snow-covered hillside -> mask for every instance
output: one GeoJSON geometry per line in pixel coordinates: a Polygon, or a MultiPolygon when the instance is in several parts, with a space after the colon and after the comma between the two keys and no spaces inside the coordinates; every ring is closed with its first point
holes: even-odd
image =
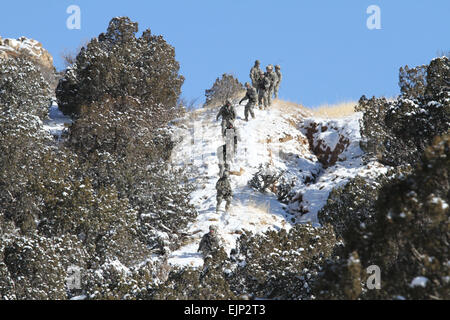
{"type": "Polygon", "coordinates": [[[374,164],[364,165],[362,161],[363,153],[359,147],[359,114],[335,120],[313,118],[306,110],[278,100],[271,109],[266,111],[255,110],[256,119],[248,122],[244,121],[244,105],[236,106],[238,117],[237,124],[241,138],[236,155],[231,166],[231,181],[234,193],[232,208],[227,214],[223,209],[217,215],[215,185],[218,179],[219,169],[218,148],[225,143],[221,135],[220,122],[215,120],[218,109],[200,109],[175,123],[175,133],[180,142],[174,151],[172,158],[174,165],[190,168],[196,188],[192,200],[199,213],[197,221],[191,224],[189,230],[191,237],[180,249],[172,254],[170,262],[176,265],[202,266],[203,261],[197,250],[202,235],[206,233],[211,224],[218,225],[223,244],[228,254],[235,245],[236,240],[244,229],[257,233],[270,229],[290,229],[294,223],[310,223],[320,228],[317,212],[324,206],[332,189],[344,185],[349,179],[358,175],[370,176],[381,173],[383,169],[374,164]],[[294,201],[287,205],[280,203],[274,193],[263,194],[249,187],[248,182],[261,166],[267,165],[267,170],[283,172],[285,177],[294,184],[292,191],[296,193],[294,201]]]}
{"type": "Polygon", "coordinates": [[[62,135],[68,127],[72,122],[71,118],[65,115],[60,111],[56,102],[56,98],[54,98],[52,104],[49,109],[49,117],[44,122],[44,127],[56,140],[60,140],[62,135]]]}

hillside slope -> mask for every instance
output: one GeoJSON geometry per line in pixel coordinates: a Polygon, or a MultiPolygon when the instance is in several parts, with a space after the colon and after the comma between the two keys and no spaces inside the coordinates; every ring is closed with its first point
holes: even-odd
{"type": "Polygon", "coordinates": [[[255,110],[256,119],[248,122],[243,121],[244,105],[235,106],[238,114],[237,125],[240,131],[241,140],[238,145],[238,151],[231,165],[231,181],[234,194],[232,207],[229,213],[224,212],[223,208],[216,214],[216,194],[215,185],[218,179],[219,169],[218,148],[224,144],[220,128],[220,121],[215,120],[217,110],[205,109],[198,110],[175,122],[174,132],[179,142],[173,153],[172,160],[175,166],[187,166],[192,175],[196,190],[193,194],[192,201],[199,213],[197,220],[189,226],[189,239],[183,242],[181,249],[171,254],[170,263],[177,265],[201,266],[203,261],[197,250],[202,235],[206,233],[211,224],[218,225],[223,244],[228,253],[235,246],[235,242],[244,229],[257,233],[270,229],[290,229],[294,223],[310,223],[320,228],[317,213],[324,206],[332,189],[343,185],[356,175],[375,176],[385,170],[378,163],[371,163],[364,165],[362,159],[363,153],[359,147],[359,114],[336,120],[312,118],[310,113],[304,109],[281,101],[276,101],[271,109],[266,111],[255,110]],[[278,201],[277,197],[273,192],[262,193],[251,188],[248,184],[261,165],[266,166],[266,170],[274,172],[284,172],[284,177],[292,186],[290,203],[284,204],[278,201]]]}

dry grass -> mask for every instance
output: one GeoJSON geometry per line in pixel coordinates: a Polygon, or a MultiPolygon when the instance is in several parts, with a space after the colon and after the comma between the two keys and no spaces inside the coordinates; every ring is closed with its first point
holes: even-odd
{"type": "Polygon", "coordinates": [[[283,100],[275,99],[271,108],[277,109],[281,111],[285,114],[290,114],[288,115],[307,117],[312,115],[311,111],[304,107],[303,105],[288,101],[283,100]]]}
{"type": "Polygon", "coordinates": [[[354,113],[357,102],[351,101],[344,102],[331,105],[325,104],[320,106],[316,108],[310,109],[313,115],[318,117],[329,118],[340,118],[348,116],[354,113]]]}

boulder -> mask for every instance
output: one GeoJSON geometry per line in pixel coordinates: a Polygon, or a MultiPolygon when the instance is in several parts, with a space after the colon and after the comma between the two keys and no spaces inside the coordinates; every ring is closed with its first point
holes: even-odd
{"type": "Polygon", "coordinates": [[[49,70],[54,70],[53,59],[52,55],[48,51],[44,49],[41,43],[35,40],[24,37],[17,39],[4,39],[0,37],[0,57],[7,58],[14,58],[19,57],[28,58],[34,62],[45,68],[49,70]]]}

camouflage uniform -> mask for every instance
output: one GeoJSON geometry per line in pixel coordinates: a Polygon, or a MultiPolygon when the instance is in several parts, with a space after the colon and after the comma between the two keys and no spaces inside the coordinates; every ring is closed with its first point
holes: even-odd
{"type": "Polygon", "coordinates": [[[268,66],[270,67],[267,67],[266,78],[267,76],[270,81],[270,85],[268,93],[268,103],[270,107],[272,104],[272,98],[274,94],[275,87],[278,81],[278,77],[276,73],[273,71],[273,67],[272,66],[268,66]]]}
{"type": "Polygon", "coordinates": [[[234,125],[234,121],[229,121],[231,122],[227,122],[227,124],[225,134],[225,138],[226,144],[230,149],[228,153],[230,156],[230,154],[234,155],[235,152],[237,147],[238,141],[242,141],[241,140],[240,134],[238,128],[234,125]]]}
{"type": "Polygon", "coordinates": [[[279,88],[282,80],[282,75],[281,68],[278,64],[275,68],[275,72],[277,76],[278,79],[276,84],[275,87],[275,98],[278,99],[279,88]]]}
{"type": "Polygon", "coordinates": [[[254,67],[251,69],[250,74],[250,78],[252,82],[252,86],[257,89],[259,80],[260,78],[260,73],[261,69],[260,68],[260,64],[259,60],[256,60],[255,63],[254,67]]]}
{"type": "Polygon", "coordinates": [[[226,132],[227,125],[236,119],[236,112],[234,108],[231,103],[231,101],[227,100],[226,104],[220,108],[220,110],[218,114],[217,115],[216,120],[217,120],[221,117],[222,117],[222,121],[221,125],[222,129],[222,135],[225,136],[226,132]]]}
{"type": "Polygon", "coordinates": [[[253,87],[248,83],[246,83],[247,90],[246,95],[240,102],[241,103],[246,100],[248,100],[249,101],[245,107],[245,121],[248,121],[249,112],[254,120],[255,116],[253,110],[254,107],[258,101],[258,95],[256,89],[253,87]]]}
{"type": "Polygon", "coordinates": [[[218,181],[216,185],[217,193],[217,204],[216,211],[218,212],[221,204],[224,199],[226,202],[225,210],[228,211],[231,205],[232,197],[232,193],[231,184],[229,180],[229,172],[225,171],[223,175],[218,181]]]}
{"type": "Polygon", "coordinates": [[[218,236],[217,235],[217,226],[210,226],[209,229],[210,231],[202,237],[201,241],[199,245],[198,252],[201,252],[203,255],[205,257],[219,250],[220,246],[220,240],[218,236]]]}
{"type": "Polygon", "coordinates": [[[270,87],[270,81],[268,77],[261,71],[260,76],[260,80],[258,86],[259,90],[258,99],[258,103],[261,109],[263,108],[261,107],[268,108],[268,94],[270,87]]]}
{"type": "MultiPolygon", "coordinates": [[[[225,171],[230,172],[230,165],[226,160],[224,161],[219,161],[219,176],[222,177],[225,171]]],[[[223,146],[219,148],[220,152],[226,153],[227,152],[222,150],[226,150],[226,145],[223,146]]],[[[224,157],[225,159],[225,156],[224,157]]]]}

